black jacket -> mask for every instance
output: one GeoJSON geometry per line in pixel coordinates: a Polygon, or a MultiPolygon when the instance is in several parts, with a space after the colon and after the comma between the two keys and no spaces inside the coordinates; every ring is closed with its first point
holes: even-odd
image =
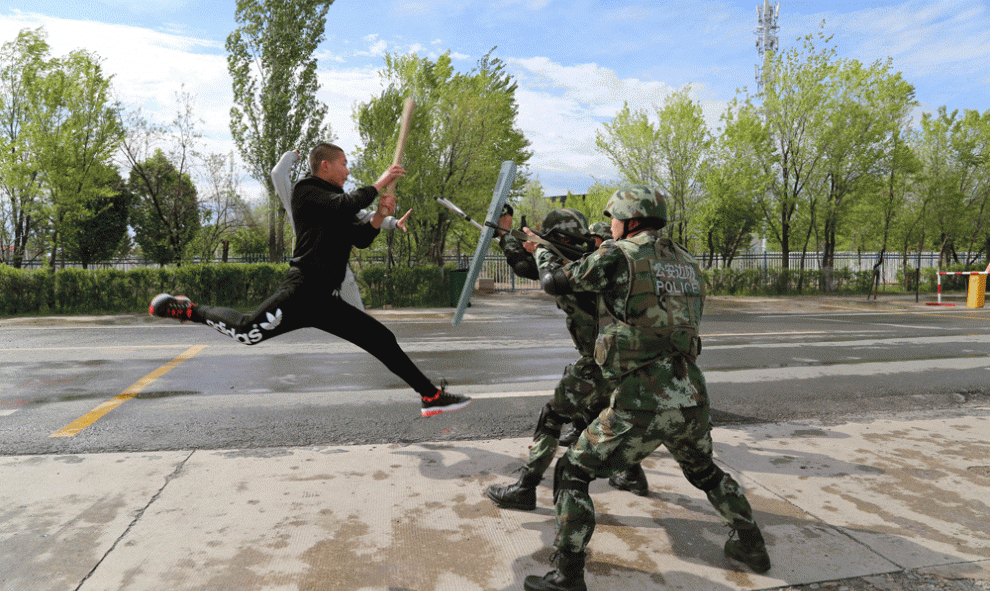
{"type": "Polygon", "coordinates": [[[328,289],[337,289],[343,280],[352,247],[365,248],[370,245],[380,231],[369,224],[354,224],[354,216],[362,209],[371,205],[378,193],[374,186],[362,187],[350,193],[344,193],[343,188],[308,174],[293,186],[291,204],[296,236],[296,244],[290,264],[302,270],[306,277],[326,282],[328,289]]]}

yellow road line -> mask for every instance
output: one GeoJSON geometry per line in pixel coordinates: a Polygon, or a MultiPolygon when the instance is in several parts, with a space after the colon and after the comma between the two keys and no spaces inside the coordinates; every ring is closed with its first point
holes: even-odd
{"type": "Polygon", "coordinates": [[[202,350],[206,348],[206,345],[198,345],[190,348],[169,362],[143,377],[114,398],[102,404],[73,422],[52,434],[48,437],[72,437],[128,400],[134,397],[163,375],[170,371],[202,350]]]}
{"type": "Polygon", "coordinates": [[[14,352],[58,351],[107,350],[115,350],[159,349],[178,348],[184,347],[184,345],[125,345],[123,346],[85,346],[63,347],[47,347],[25,348],[0,348],[0,352],[14,352]]]}

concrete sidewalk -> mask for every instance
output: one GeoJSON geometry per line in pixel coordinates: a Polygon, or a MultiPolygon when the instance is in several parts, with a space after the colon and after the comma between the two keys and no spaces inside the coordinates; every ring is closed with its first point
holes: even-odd
{"type": "MultiPolygon", "coordinates": [[[[512,481],[527,452],[527,438],[426,444],[53,456],[0,457],[0,590],[13,591],[77,589],[81,591],[210,590],[519,590],[526,575],[546,573],[554,528],[548,473],[540,490],[536,512],[498,510],[482,494],[487,485],[512,481]]],[[[801,422],[714,429],[717,460],[743,484],[767,536],[773,569],[760,576],[725,558],[722,549],[727,533],[702,493],[689,485],[666,454],[660,451],[643,463],[652,486],[649,499],[610,489],[604,480],[591,484],[600,522],[590,548],[586,577],[589,589],[674,589],[697,590],[771,589],[869,576],[881,586],[884,574],[923,568],[945,579],[970,577],[982,589],[990,575],[990,408],[971,408],[918,415],[895,415],[838,424],[801,422]]]]}

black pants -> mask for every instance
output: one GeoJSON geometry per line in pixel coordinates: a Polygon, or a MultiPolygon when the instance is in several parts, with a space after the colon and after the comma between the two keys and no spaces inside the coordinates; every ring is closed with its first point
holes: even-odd
{"type": "Polygon", "coordinates": [[[373,317],[343,301],[337,293],[318,281],[307,280],[301,270],[293,267],[276,292],[252,313],[244,314],[232,309],[202,305],[195,305],[191,320],[211,326],[218,331],[246,345],[253,345],[296,329],[314,327],[344,339],[369,352],[422,396],[433,396],[438,390],[399,346],[393,333],[373,317]]]}

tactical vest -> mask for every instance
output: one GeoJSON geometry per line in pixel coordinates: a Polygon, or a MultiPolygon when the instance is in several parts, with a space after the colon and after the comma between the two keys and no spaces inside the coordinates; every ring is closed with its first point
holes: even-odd
{"type": "MultiPolygon", "coordinates": [[[[625,256],[631,276],[626,278],[625,291],[600,298],[600,329],[595,355],[607,377],[614,378],[658,360],[679,355],[693,363],[702,349],[698,329],[703,309],[704,287],[699,265],[689,253],[669,239],[659,237],[652,231],[614,242],[625,256]]],[[[623,285],[622,277],[616,277],[618,285],[623,285]]]]}

